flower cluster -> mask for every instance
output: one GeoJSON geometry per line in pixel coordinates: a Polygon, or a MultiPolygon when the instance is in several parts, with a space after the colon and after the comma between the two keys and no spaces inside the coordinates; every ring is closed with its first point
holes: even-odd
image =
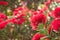
{"type": "Polygon", "coordinates": [[[11,23],[21,25],[25,22],[26,18],[25,19],[26,14],[24,12],[23,14],[23,10],[25,12],[27,11],[23,8],[21,7],[17,7],[19,8],[14,9],[13,14],[11,19],[7,18],[9,17],[5,15],[6,14],[0,13],[0,23],[1,21],[0,25],[0,29],[4,29],[5,28],[7,24],[11,23]]]}
{"type": "MultiPolygon", "coordinates": [[[[50,40],[51,37],[52,37],[50,33],[54,32],[58,34],[60,32],[60,7],[57,7],[54,10],[49,10],[49,6],[52,2],[57,1],[57,2],[60,2],[59,0],[47,0],[47,2],[46,1],[44,7],[40,9],[37,9],[37,10],[30,10],[30,9],[28,9],[27,7],[24,6],[20,6],[14,9],[12,13],[13,13],[11,16],[13,17],[9,18],[10,17],[2,13],[0,13],[0,29],[3,29],[6,28],[8,24],[10,24],[10,23],[14,25],[18,25],[21,26],[22,24],[24,24],[23,26],[26,26],[26,25],[32,28],[33,31],[37,31],[38,33],[35,34],[32,38],[31,40],[50,40]],[[43,31],[46,31],[47,30],[47,33],[45,32],[46,34],[45,35],[43,31]],[[26,22],[26,24],[24,24],[26,22]],[[41,29],[39,29],[40,27],[41,29]],[[44,25],[42,26],[42,25],[44,25]],[[47,27],[45,28],[45,27],[47,27]],[[42,31],[42,32],[41,32],[42,31]],[[50,37],[51,36],[51,37],[50,37]]],[[[5,6],[8,5],[8,2],[4,2],[4,1],[2,1],[0,2],[0,5],[5,5],[5,6]]],[[[12,28],[12,26],[10,28],[12,28]]],[[[19,28],[18,30],[20,30],[19,28]]],[[[26,28],[29,29],[29,28],[26,28]]],[[[29,32],[28,32],[29,33],[29,32]]],[[[60,37],[60,36],[59,36],[60,37]]]]}
{"type": "MultiPolygon", "coordinates": [[[[37,12],[35,13],[36,15],[33,15],[31,19],[31,25],[32,25],[32,29],[34,29],[34,30],[38,30],[36,29],[39,23],[40,24],[40,23],[45,23],[45,22],[47,23],[47,22],[50,22],[50,24],[49,25],[47,25],[48,34],[52,37],[51,33],[53,32],[57,33],[56,35],[60,32],[60,7],[56,7],[54,10],[51,11],[47,14],[47,17],[42,13],[41,12],[38,12],[38,13],[37,12]],[[50,18],[48,19],[48,18],[50,18]],[[48,27],[48,26],[50,26],[48,27]],[[53,19],[53,20],[52,20],[53,19]]],[[[46,37],[46,35],[40,33],[37,33],[33,36],[32,40],[43,40],[41,38],[46,37]]],[[[48,7],[52,3],[52,1],[54,1],[54,0],[48,0],[47,2],[45,2],[46,5],[48,7]]],[[[44,40],[51,40],[48,38],[44,40]]],[[[56,1],[59,2],[59,0],[55,0],[56,1]]],[[[46,27],[46,24],[45,24],[46,27]]],[[[48,10],[50,10],[48,9],[48,10]]],[[[44,11],[44,10],[43,10],[44,11]]],[[[44,30],[45,31],[45,30],[44,30]]]]}
{"type": "Polygon", "coordinates": [[[25,13],[29,10],[27,8],[23,7],[19,7],[15,9],[14,9],[13,13],[13,17],[14,17],[12,20],[13,23],[21,25],[25,20],[26,18],[25,19],[26,15],[25,13]]]}
{"type": "Polygon", "coordinates": [[[49,30],[49,34],[51,30],[52,30],[56,32],[59,32],[60,30],[60,7],[58,7],[54,10],[53,10],[52,14],[53,14],[54,19],[51,24],[49,30]]]}
{"type": "Polygon", "coordinates": [[[37,26],[42,23],[45,24],[46,22],[46,17],[43,12],[39,11],[40,12],[33,12],[34,15],[30,17],[31,25],[33,30],[37,30],[37,26]]]}
{"type": "Polygon", "coordinates": [[[0,13],[0,29],[6,28],[5,27],[7,24],[7,20],[6,22],[7,16],[4,14],[0,13]]]}

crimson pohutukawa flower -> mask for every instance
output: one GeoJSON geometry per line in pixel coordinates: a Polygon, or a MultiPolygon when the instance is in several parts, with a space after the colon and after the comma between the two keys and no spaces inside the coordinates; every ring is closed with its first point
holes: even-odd
{"type": "Polygon", "coordinates": [[[57,7],[52,13],[55,19],[56,18],[60,18],[60,7],[57,7]]]}
{"type": "MultiPolygon", "coordinates": [[[[44,37],[46,36],[43,34],[36,33],[32,38],[32,40],[39,40],[44,37]]],[[[45,40],[50,40],[47,38],[45,38],[45,40]]]]}
{"type": "Polygon", "coordinates": [[[46,22],[46,16],[42,13],[38,13],[30,17],[31,26],[33,30],[36,30],[38,25],[41,23],[45,24],[46,22]]]}
{"type": "Polygon", "coordinates": [[[12,18],[12,22],[15,24],[19,24],[20,25],[24,22],[25,22],[26,17],[25,19],[26,14],[23,12],[26,12],[24,8],[20,7],[16,8],[13,12],[13,14],[14,18],[12,18]]]}
{"type": "Polygon", "coordinates": [[[21,25],[22,24],[24,23],[26,19],[25,18],[25,14],[21,14],[14,16],[16,18],[12,18],[11,21],[12,23],[21,25]]]}
{"type": "Polygon", "coordinates": [[[50,33],[52,31],[56,32],[56,33],[60,31],[60,19],[56,19],[54,20],[53,20],[48,31],[50,33]]]}
{"type": "Polygon", "coordinates": [[[0,24],[0,29],[4,29],[8,23],[7,21],[2,21],[0,24]]]}
{"type": "Polygon", "coordinates": [[[7,19],[7,16],[5,14],[1,13],[0,14],[0,19],[7,19]]]}
{"type": "Polygon", "coordinates": [[[0,29],[6,28],[4,27],[9,23],[6,21],[7,17],[8,16],[4,15],[6,14],[0,13],[0,29]]]}

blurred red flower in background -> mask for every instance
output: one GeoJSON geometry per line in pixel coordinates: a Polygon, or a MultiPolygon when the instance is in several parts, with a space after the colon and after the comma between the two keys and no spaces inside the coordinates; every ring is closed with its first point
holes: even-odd
{"type": "Polygon", "coordinates": [[[4,27],[6,26],[8,22],[6,21],[7,17],[5,14],[1,13],[0,14],[0,29],[6,28],[4,27]]]}
{"type": "Polygon", "coordinates": [[[5,14],[1,13],[0,14],[0,19],[7,19],[7,16],[5,14]]]}
{"type": "Polygon", "coordinates": [[[7,6],[8,4],[8,2],[4,1],[0,1],[0,5],[2,5],[7,6]]]}
{"type": "Polygon", "coordinates": [[[52,4],[50,3],[54,0],[47,0],[47,2],[45,2],[45,6],[46,5],[52,4]]]}
{"type": "Polygon", "coordinates": [[[6,27],[7,23],[6,21],[2,21],[0,24],[0,29],[4,29],[6,27]]]}

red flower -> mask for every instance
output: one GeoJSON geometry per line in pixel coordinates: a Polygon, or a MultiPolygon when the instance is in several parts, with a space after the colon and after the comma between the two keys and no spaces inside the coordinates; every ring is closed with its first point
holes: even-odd
{"type": "Polygon", "coordinates": [[[13,18],[12,22],[20,25],[24,22],[25,22],[25,18],[26,14],[25,14],[27,10],[27,9],[23,7],[19,7],[15,9],[14,8],[13,15],[15,18],[13,18]],[[26,9],[26,10],[25,11],[25,9],[26,9]]]}
{"type": "Polygon", "coordinates": [[[8,4],[8,2],[2,1],[0,1],[0,5],[4,5],[7,6],[8,4]]]}
{"type": "Polygon", "coordinates": [[[56,20],[52,20],[54,21],[52,22],[48,31],[50,34],[51,31],[58,32],[60,31],[60,19],[54,19],[56,20]]]}
{"type": "Polygon", "coordinates": [[[10,23],[12,21],[9,19],[5,20],[5,21],[2,19],[0,19],[0,29],[4,29],[6,26],[6,25],[10,23]]]}
{"type": "Polygon", "coordinates": [[[6,27],[7,23],[8,22],[4,21],[0,23],[0,29],[4,29],[6,27]]]}
{"type": "MultiPolygon", "coordinates": [[[[33,36],[32,40],[39,40],[44,37],[45,37],[45,35],[37,33],[33,36]]],[[[45,40],[49,40],[47,37],[45,40]]]]}
{"type": "Polygon", "coordinates": [[[43,13],[39,13],[35,15],[34,15],[31,17],[30,18],[31,25],[33,30],[38,29],[37,28],[38,24],[42,23],[46,23],[46,17],[43,13]],[[34,28],[35,28],[36,29],[34,29],[34,28]]]}
{"type": "Polygon", "coordinates": [[[21,25],[22,24],[25,22],[25,17],[24,19],[25,15],[26,14],[22,14],[21,12],[21,14],[14,16],[15,17],[11,19],[12,23],[21,25]]]}
{"type": "Polygon", "coordinates": [[[6,28],[5,27],[8,23],[8,21],[4,19],[7,19],[7,16],[5,14],[1,13],[0,14],[0,29],[6,28]]]}
{"type": "Polygon", "coordinates": [[[13,15],[22,14],[20,13],[25,13],[29,10],[25,7],[19,7],[15,9],[14,8],[13,15]]]}
{"type": "Polygon", "coordinates": [[[14,16],[18,14],[18,9],[14,9],[13,14],[14,16]]]}
{"type": "Polygon", "coordinates": [[[11,21],[11,19],[3,20],[5,19],[0,19],[0,29],[4,29],[8,23],[9,24],[11,21]]]}
{"type": "Polygon", "coordinates": [[[47,0],[47,2],[45,2],[45,5],[51,5],[49,4],[53,1],[51,0],[47,0]]]}
{"type": "Polygon", "coordinates": [[[12,18],[11,21],[12,23],[17,24],[17,19],[16,18],[12,18]]]}
{"type": "Polygon", "coordinates": [[[7,16],[5,14],[1,13],[0,14],[0,19],[7,19],[7,16]]]}
{"type": "Polygon", "coordinates": [[[25,18],[22,18],[18,19],[18,24],[20,24],[20,25],[24,23],[25,22],[25,18]]]}
{"type": "Polygon", "coordinates": [[[49,2],[45,2],[45,5],[49,5],[51,3],[49,2]]]}
{"type": "Polygon", "coordinates": [[[54,18],[60,18],[60,7],[58,7],[53,11],[52,15],[53,13],[54,18]]]}

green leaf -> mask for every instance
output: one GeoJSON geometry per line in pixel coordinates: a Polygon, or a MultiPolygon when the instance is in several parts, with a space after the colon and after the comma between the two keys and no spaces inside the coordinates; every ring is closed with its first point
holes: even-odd
{"type": "Polygon", "coordinates": [[[40,24],[38,27],[38,30],[36,30],[40,32],[39,33],[47,35],[48,33],[48,31],[45,27],[44,29],[44,24],[40,24]]]}

